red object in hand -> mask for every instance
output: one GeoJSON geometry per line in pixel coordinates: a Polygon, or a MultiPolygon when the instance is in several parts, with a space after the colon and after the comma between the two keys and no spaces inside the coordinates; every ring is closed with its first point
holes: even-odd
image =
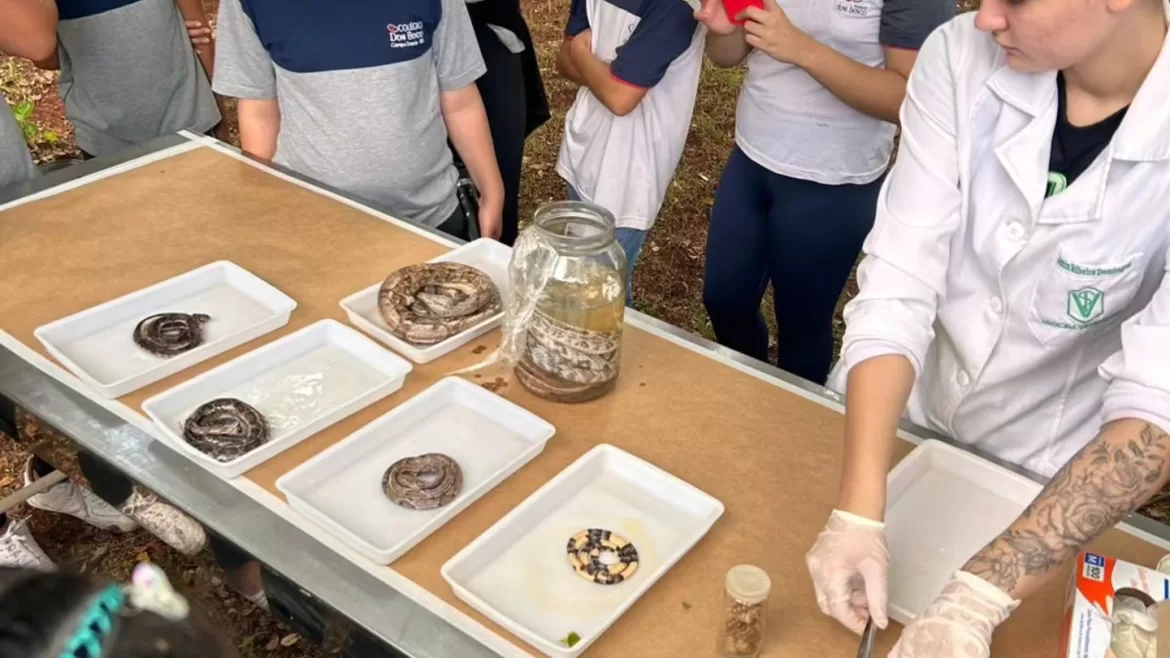
{"type": "Polygon", "coordinates": [[[723,0],[724,6],[728,18],[734,25],[742,25],[744,22],[738,19],[739,14],[747,8],[753,6],[762,9],[764,8],[763,0],[723,0]]]}

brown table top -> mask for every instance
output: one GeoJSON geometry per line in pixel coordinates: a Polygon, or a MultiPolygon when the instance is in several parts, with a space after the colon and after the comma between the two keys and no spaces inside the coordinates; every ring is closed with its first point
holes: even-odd
{"type": "MultiPolygon", "coordinates": [[[[803,559],[835,501],[844,417],[831,409],[642,329],[631,328],[626,335],[619,387],[603,399],[582,405],[556,405],[530,395],[512,379],[499,393],[553,423],[558,431],[543,453],[394,563],[392,568],[468,617],[534,654],[532,649],[457,599],[439,573],[445,562],[562,469],[599,443],[611,443],[647,460],[722,500],[727,510],[705,538],[586,652],[587,656],[638,656],[644,658],[709,655],[722,609],[722,578],[729,567],[746,562],[764,567],[774,582],[767,656],[854,655],[858,639],[818,612],[803,559]]],[[[49,357],[33,333],[35,327],[216,260],[231,260],[276,286],[300,304],[286,327],[120,399],[137,411],[144,399],[323,317],[346,321],[338,301],[403,265],[427,260],[447,250],[441,244],[279,178],[213,149],[200,148],[0,213],[0,232],[5,246],[0,285],[0,327],[29,348],[49,357]]],[[[245,477],[277,496],[275,479],[453,371],[480,360],[479,347],[495,348],[498,331],[430,364],[416,365],[401,391],[331,427],[247,473],[245,477]]],[[[1022,605],[996,636],[995,656],[1009,658],[1052,657],[1058,642],[1066,577],[1022,605]]],[[[1163,551],[1133,536],[1114,530],[1093,548],[1099,552],[1147,565],[1154,565],[1163,551]]],[[[898,636],[896,628],[881,634],[875,656],[884,656],[898,636]]],[[[899,459],[913,446],[899,445],[899,459]]],[[[506,373],[488,371],[484,381],[506,373]]]]}

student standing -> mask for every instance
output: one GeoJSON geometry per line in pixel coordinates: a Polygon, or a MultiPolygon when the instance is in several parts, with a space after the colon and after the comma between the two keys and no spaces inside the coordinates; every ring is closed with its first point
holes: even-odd
{"type": "Polygon", "coordinates": [[[66,116],[74,125],[77,144],[84,157],[108,155],[155,138],[183,130],[204,134],[220,124],[221,118],[205,69],[213,66],[208,56],[202,64],[192,44],[184,19],[198,21],[203,15],[199,0],[58,0],[59,22],[57,28],[59,47],[56,56],[38,64],[45,68],[60,68],[59,90],[65,106],[66,116]]]}
{"type": "MultiPolygon", "coordinates": [[[[57,20],[57,11],[53,0],[0,0],[0,15],[5,19],[0,24],[0,51],[14,56],[37,60],[51,56],[56,46],[55,28],[57,20]]],[[[21,183],[33,177],[35,170],[25,138],[10,110],[4,95],[0,92],[0,188],[21,183]]]]}
{"type": "Polygon", "coordinates": [[[844,468],[839,503],[807,558],[820,608],[858,632],[868,616],[885,626],[888,556],[884,535],[885,486],[897,424],[901,416],[1052,479],[1020,518],[956,572],[933,604],[903,631],[897,658],[988,657],[993,630],[1092,541],[1164,486],[1170,477],[1170,202],[1170,43],[1167,39],[1170,2],[1156,0],[984,0],[978,12],[953,20],[927,40],[908,86],[899,156],[880,198],[876,225],[866,242],[860,293],[848,308],[842,363],[832,387],[847,391],[844,468]]]}
{"type": "Polygon", "coordinates": [[[709,0],[698,15],[710,28],[706,54],[716,66],[731,67],[747,61],[747,74],[738,100],[735,145],[720,181],[710,219],[703,299],[719,343],[759,360],[768,360],[768,332],[759,311],[767,284],[772,283],[778,332],[778,367],[816,383],[825,382],[832,355],[832,318],[838,299],[873,221],[881,179],[888,165],[907,78],[921,44],[932,30],[955,14],[955,0],[763,0],[765,8],[749,7],[742,28],[731,24],[720,2],[709,0]]]}
{"type": "Polygon", "coordinates": [[[524,150],[527,137],[551,117],[531,35],[522,14],[519,0],[467,0],[467,8],[487,71],[476,83],[483,101],[504,186],[501,242],[511,246],[519,236],[519,201],[524,150]]]}
{"type": "Polygon", "coordinates": [[[375,203],[402,218],[434,227],[461,238],[470,232],[456,196],[457,177],[447,137],[461,155],[480,193],[479,226],[481,235],[499,238],[504,191],[485,112],[475,81],[486,71],[463,0],[407,0],[385,3],[346,0],[327,4],[306,0],[222,0],[219,10],[219,51],[214,86],[219,93],[239,98],[239,127],[243,150],[375,203]]]}
{"type": "Polygon", "coordinates": [[[627,264],[626,302],[632,304],[632,273],[647,233],[653,225],[682,154],[693,111],[702,61],[702,34],[690,5],[682,0],[646,0],[633,4],[607,0],[573,0],[557,63],[560,73],[582,87],[566,118],[565,132],[557,164],[558,174],[567,182],[570,199],[590,201],[610,211],[616,219],[616,237],[625,252],[627,264]]]}

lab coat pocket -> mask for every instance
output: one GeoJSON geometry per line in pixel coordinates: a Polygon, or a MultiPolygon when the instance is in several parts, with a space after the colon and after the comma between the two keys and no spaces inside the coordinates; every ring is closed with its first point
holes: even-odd
{"type": "Polygon", "coordinates": [[[1028,324],[1038,340],[1048,347],[1062,347],[1087,331],[1109,323],[1129,306],[1138,290],[1142,281],[1141,254],[1135,254],[1116,262],[1105,264],[1088,263],[1061,252],[1035,290],[1028,324]]]}

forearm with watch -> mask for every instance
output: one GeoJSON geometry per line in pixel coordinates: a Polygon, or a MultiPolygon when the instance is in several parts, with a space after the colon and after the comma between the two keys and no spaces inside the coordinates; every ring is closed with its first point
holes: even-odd
{"type": "Polygon", "coordinates": [[[504,186],[496,158],[486,113],[477,86],[473,83],[461,88],[440,92],[440,103],[449,138],[466,166],[479,193],[479,223],[480,233],[483,237],[498,238],[502,230],[502,212],[504,197],[504,186]]]}

